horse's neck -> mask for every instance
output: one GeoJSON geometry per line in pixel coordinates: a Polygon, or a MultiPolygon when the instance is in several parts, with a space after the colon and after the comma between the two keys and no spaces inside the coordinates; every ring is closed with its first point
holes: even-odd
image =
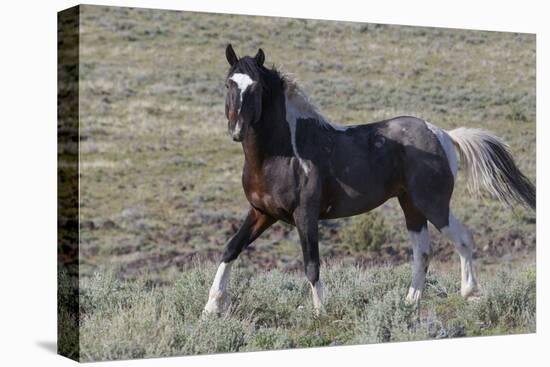
{"type": "Polygon", "coordinates": [[[247,134],[243,142],[243,149],[246,162],[252,170],[260,170],[263,164],[267,159],[278,156],[286,156],[292,154],[292,150],[290,132],[288,125],[285,119],[284,102],[284,98],[280,104],[264,107],[261,120],[256,123],[247,134]]]}
{"type": "Polygon", "coordinates": [[[260,138],[255,131],[248,131],[242,144],[245,158],[245,163],[252,172],[260,172],[262,166],[265,159],[265,155],[262,149],[262,143],[260,138]]]}

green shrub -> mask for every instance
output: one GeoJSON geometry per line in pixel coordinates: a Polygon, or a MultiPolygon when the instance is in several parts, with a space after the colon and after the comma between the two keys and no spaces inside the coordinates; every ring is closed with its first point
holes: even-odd
{"type": "Polygon", "coordinates": [[[79,352],[78,340],[79,332],[79,323],[78,314],[79,310],[78,295],[78,277],[69,275],[65,269],[61,269],[59,274],[58,293],[58,330],[62,332],[58,332],[58,351],[63,354],[72,358],[78,358],[79,352]]]}
{"type": "Polygon", "coordinates": [[[527,328],[534,328],[536,321],[536,281],[534,268],[527,268],[522,270],[506,271],[501,271],[493,278],[488,283],[483,296],[475,305],[475,316],[488,327],[496,327],[508,329],[527,328]]]}
{"type": "Polygon", "coordinates": [[[411,340],[415,334],[415,327],[418,323],[417,310],[415,306],[405,302],[403,291],[399,289],[394,289],[387,292],[381,299],[377,299],[369,305],[365,317],[358,323],[355,337],[353,341],[356,343],[372,343],[394,341],[411,340]]]}
{"type": "Polygon", "coordinates": [[[298,323],[301,313],[299,309],[311,303],[309,287],[304,276],[296,276],[296,274],[282,272],[277,270],[268,272],[255,274],[247,281],[237,276],[233,277],[233,283],[236,287],[231,290],[232,303],[232,307],[236,316],[243,318],[249,318],[253,319],[256,325],[264,327],[286,327],[298,323]],[[246,282],[247,286],[246,288],[238,286],[239,282],[246,282]]]}
{"type": "Polygon", "coordinates": [[[124,282],[117,280],[112,273],[97,274],[89,281],[83,282],[81,289],[85,312],[81,314],[81,330],[80,339],[81,357],[83,361],[137,358],[177,354],[181,354],[180,349],[188,338],[182,319],[176,310],[171,294],[158,289],[146,287],[144,281],[132,282],[124,282]]]}
{"type": "Polygon", "coordinates": [[[315,334],[308,333],[304,333],[296,338],[296,345],[298,348],[317,347],[329,345],[331,341],[319,333],[313,333],[315,334]]]}
{"type": "Polygon", "coordinates": [[[81,282],[80,349],[83,361],[242,351],[249,351],[357,343],[367,343],[500,334],[535,331],[536,307],[535,267],[531,265],[522,270],[503,271],[482,281],[482,297],[476,301],[466,301],[459,294],[459,272],[430,272],[426,291],[419,308],[405,303],[405,295],[411,280],[410,265],[365,268],[329,262],[322,267],[321,277],[326,287],[325,311],[318,316],[313,311],[309,286],[302,272],[284,272],[277,270],[266,272],[252,272],[235,265],[230,284],[231,306],[228,312],[218,316],[200,317],[215,270],[215,264],[199,264],[182,272],[178,280],[172,286],[152,287],[143,279],[134,281],[122,281],[111,272],[103,272],[81,282]]]}
{"type": "Polygon", "coordinates": [[[390,239],[390,230],[386,224],[383,216],[376,211],[372,211],[365,214],[353,217],[348,225],[344,227],[340,234],[342,241],[349,246],[350,249],[356,252],[375,251],[379,251],[383,245],[390,239]]]}
{"type": "Polygon", "coordinates": [[[229,352],[235,352],[245,345],[246,337],[251,331],[250,325],[245,321],[241,322],[240,320],[226,316],[209,315],[202,318],[192,328],[187,339],[187,341],[182,350],[183,354],[199,354],[229,352]]]}
{"type": "Polygon", "coordinates": [[[294,343],[290,337],[289,337],[287,332],[281,329],[269,328],[260,328],[250,335],[247,341],[246,351],[258,351],[280,349],[285,349],[295,347],[294,343]]]}
{"type": "Polygon", "coordinates": [[[175,307],[180,317],[185,321],[196,320],[201,316],[203,308],[208,299],[209,289],[216,271],[215,266],[198,266],[192,271],[186,271],[181,274],[174,287],[173,292],[175,307]]]}
{"type": "Polygon", "coordinates": [[[89,279],[82,280],[80,291],[80,308],[82,313],[86,314],[106,310],[104,311],[112,310],[116,308],[125,308],[132,304],[132,297],[136,294],[130,290],[133,288],[137,291],[140,287],[140,282],[130,283],[123,283],[117,279],[114,271],[102,271],[97,272],[89,279]]]}
{"type": "Polygon", "coordinates": [[[339,320],[362,315],[368,303],[370,296],[368,292],[369,289],[366,274],[360,267],[331,264],[322,269],[321,277],[325,287],[325,309],[328,315],[339,320]]]}

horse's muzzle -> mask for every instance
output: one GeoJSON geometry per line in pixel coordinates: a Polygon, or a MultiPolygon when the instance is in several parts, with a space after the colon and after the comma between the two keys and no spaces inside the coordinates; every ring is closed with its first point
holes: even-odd
{"type": "Polygon", "coordinates": [[[242,129],[241,127],[242,123],[238,122],[237,122],[236,126],[230,134],[234,142],[242,142],[244,138],[244,134],[242,129]]]}
{"type": "Polygon", "coordinates": [[[228,132],[231,137],[232,137],[233,141],[239,142],[243,141],[244,137],[243,121],[238,120],[232,124],[230,120],[228,123],[228,132]]]}
{"type": "Polygon", "coordinates": [[[243,128],[243,121],[239,120],[237,112],[231,109],[228,113],[228,131],[234,141],[239,142],[243,140],[244,136],[242,126],[243,128]]]}

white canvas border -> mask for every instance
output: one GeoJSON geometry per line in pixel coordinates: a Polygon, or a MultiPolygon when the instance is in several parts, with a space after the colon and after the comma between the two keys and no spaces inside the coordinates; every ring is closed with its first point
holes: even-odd
{"type": "MultiPolygon", "coordinates": [[[[0,303],[1,365],[68,365],[74,363],[53,353],[56,334],[56,98],[56,12],[78,3],[58,0],[28,2],[4,2],[0,13],[2,32],[2,116],[0,126],[0,154],[3,169],[0,190],[0,208],[2,228],[0,236],[2,284],[2,299],[0,303]]],[[[180,366],[184,365],[225,366],[276,366],[301,364],[326,366],[351,365],[396,365],[451,366],[467,364],[509,366],[542,364],[549,356],[548,293],[548,245],[550,226],[545,225],[548,197],[544,190],[548,182],[548,141],[549,106],[548,74],[550,39],[547,12],[542,1],[409,1],[385,1],[365,2],[342,0],[329,2],[263,1],[233,0],[229,1],[195,0],[179,1],[157,0],[141,1],[93,1],[94,4],[325,19],[537,33],[537,176],[538,198],[537,255],[538,321],[536,334],[373,345],[206,356],[182,357],[101,363],[106,366],[180,366]]]]}

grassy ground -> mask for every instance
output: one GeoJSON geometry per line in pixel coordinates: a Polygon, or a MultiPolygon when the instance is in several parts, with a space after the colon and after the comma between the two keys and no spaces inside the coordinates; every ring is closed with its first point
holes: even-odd
{"type": "MultiPolygon", "coordinates": [[[[261,46],[267,54],[266,65],[274,64],[297,77],[314,102],[329,119],[340,124],[368,122],[405,114],[421,117],[449,130],[462,125],[490,129],[509,143],[520,167],[533,181],[535,177],[535,41],[534,35],[273,18],[83,6],[81,16],[80,83],[81,185],[81,271],[84,303],[93,304],[84,310],[82,345],[89,358],[98,358],[204,352],[256,348],[272,343],[276,347],[322,343],[377,341],[372,330],[357,331],[354,326],[371,324],[349,321],[348,317],[367,318],[373,307],[352,307],[353,314],[332,319],[350,335],[334,337],[337,331],[308,335],[317,321],[306,316],[302,321],[293,319],[308,310],[286,312],[304,299],[305,281],[298,275],[288,275],[289,282],[298,288],[287,295],[293,300],[278,322],[296,323],[289,330],[267,322],[264,341],[253,339],[249,331],[265,328],[252,319],[239,319],[239,311],[214,322],[230,324],[235,343],[225,347],[211,346],[196,321],[199,302],[186,314],[171,297],[185,293],[185,283],[202,303],[210,274],[196,268],[196,258],[216,260],[226,239],[235,231],[248,207],[239,181],[243,159],[241,147],[227,136],[223,107],[224,80],[227,69],[223,47],[230,41],[240,55],[253,54],[261,46]],[[109,284],[121,288],[96,308],[86,294],[109,284]],[[140,322],[153,327],[144,334],[123,327],[125,322],[140,322]],[[205,341],[205,345],[189,345],[189,334],[205,341]],[[155,335],[167,343],[145,345],[155,335]],[[134,288],[132,298],[115,298],[134,288]],[[188,279],[201,276],[202,281],[192,285],[188,279]],[[300,325],[305,325],[304,336],[299,336],[300,325]],[[153,318],[137,317],[150,311],[153,318]],[[109,331],[107,320],[118,326],[109,331]]],[[[497,271],[535,263],[535,214],[521,208],[507,209],[493,199],[471,197],[465,190],[464,178],[459,177],[452,203],[455,214],[474,230],[477,243],[476,258],[487,278],[497,271]]],[[[407,263],[411,257],[402,215],[395,200],[375,210],[384,218],[384,244],[362,252],[345,241],[345,233],[358,225],[349,219],[322,222],[320,252],[324,260],[372,266],[407,263]]],[[[242,271],[279,269],[260,276],[276,283],[288,279],[284,272],[302,268],[296,231],[288,225],[277,224],[240,256],[242,271]]],[[[456,270],[458,260],[451,247],[432,230],[436,271],[456,270]]],[[[471,316],[474,308],[451,296],[441,302],[455,302],[456,315],[471,316]]],[[[373,300],[397,307],[397,293],[404,291],[405,285],[373,300]]],[[[519,329],[503,324],[489,330],[507,332],[534,330],[534,323],[526,322],[519,329]]],[[[429,337],[421,321],[413,330],[411,338],[429,337]]],[[[327,270],[327,274],[347,276],[353,269],[327,270]]]]}
{"type": "Polygon", "coordinates": [[[152,286],[146,278],[131,282],[120,281],[112,272],[99,272],[84,283],[81,292],[81,357],[85,360],[125,359],[173,355],[244,351],[411,340],[533,332],[535,328],[535,266],[525,266],[512,272],[503,270],[495,276],[481,279],[485,295],[478,301],[465,301],[458,293],[458,273],[431,273],[428,278],[426,296],[419,309],[407,304],[403,300],[410,280],[410,266],[361,268],[331,264],[324,268],[322,276],[327,290],[326,311],[317,317],[313,311],[309,289],[301,273],[274,271],[257,273],[243,267],[237,267],[231,282],[232,296],[230,310],[220,316],[211,316],[201,319],[201,311],[207,297],[204,291],[212,280],[215,269],[214,264],[194,263],[193,267],[183,272],[172,288],[152,286]]]}

